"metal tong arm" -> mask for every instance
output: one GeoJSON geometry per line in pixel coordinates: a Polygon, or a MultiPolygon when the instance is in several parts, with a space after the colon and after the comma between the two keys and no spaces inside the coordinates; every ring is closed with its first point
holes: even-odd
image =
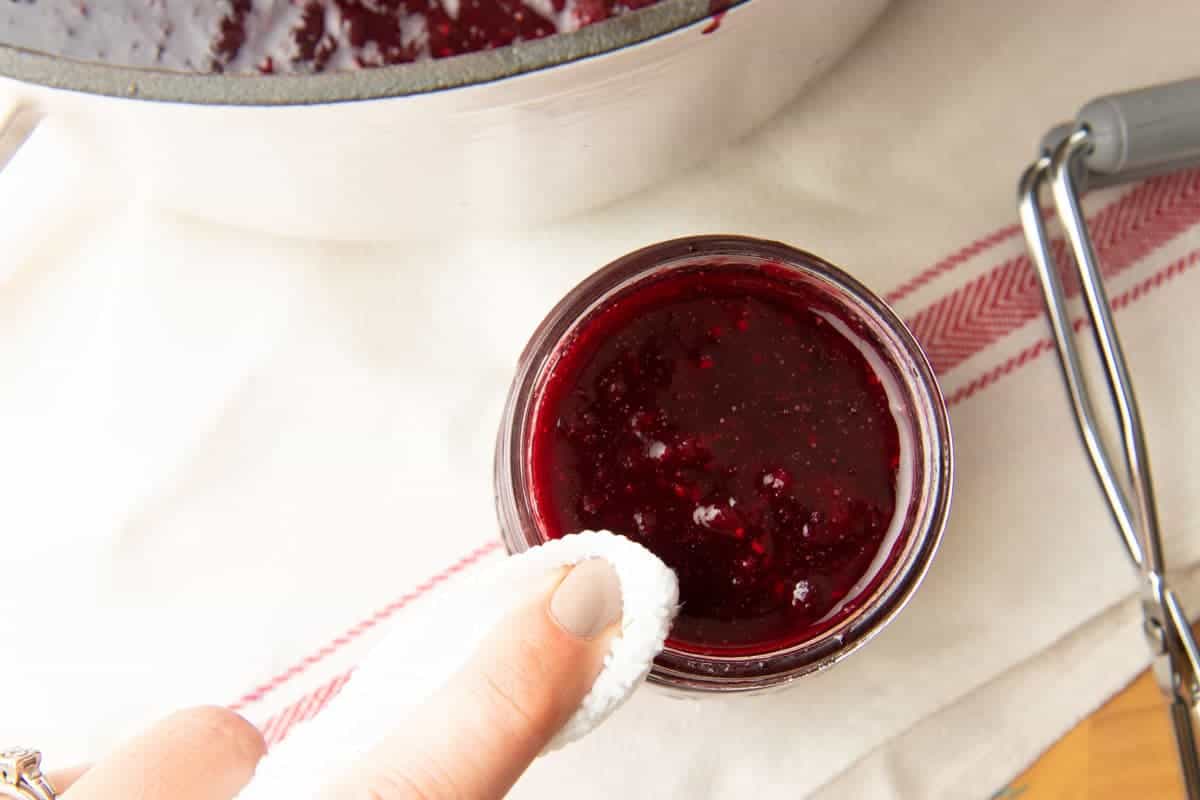
{"type": "Polygon", "coordinates": [[[1183,608],[1165,581],[1165,566],[1145,437],[1130,376],[1078,198],[1083,186],[1111,185],[1200,163],[1200,79],[1100,98],[1083,107],[1075,123],[1055,128],[1043,142],[1043,152],[1020,179],[1018,208],[1032,259],[1039,277],[1063,373],[1081,437],[1129,555],[1143,576],[1142,602],[1146,636],[1152,650],[1156,677],[1168,700],[1188,798],[1200,800],[1200,766],[1195,729],[1200,691],[1200,656],[1183,608]],[[1039,192],[1047,182],[1051,187],[1057,211],[1074,255],[1094,340],[1103,364],[1107,387],[1120,426],[1124,473],[1132,493],[1132,504],[1123,488],[1116,460],[1109,451],[1098,427],[1057,268],[1046,232],[1039,192]]]}
{"type": "Polygon", "coordinates": [[[1043,213],[1038,192],[1048,177],[1051,163],[1049,155],[1044,154],[1026,170],[1021,179],[1019,194],[1019,213],[1032,260],[1039,277],[1049,320],[1079,432],[1128,554],[1139,571],[1145,561],[1133,516],[1121,487],[1120,479],[1102,439],[1074,340],[1073,327],[1067,307],[1061,282],[1045,229],[1043,213]]]}

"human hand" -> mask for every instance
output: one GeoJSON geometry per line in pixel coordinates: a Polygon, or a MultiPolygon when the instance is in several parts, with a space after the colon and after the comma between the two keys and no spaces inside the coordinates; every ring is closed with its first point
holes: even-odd
{"type": "MultiPolygon", "coordinates": [[[[322,776],[314,775],[314,795],[326,800],[440,800],[501,798],[575,711],[595,680],[621,617],[621,593],[617,576],[606,560],[594,559],[548,574],[488,637],[469,663],[407,719],[397,721],[396,732],[373,748],[354,768],[321,789],[322,776]]],[[[206,707],[177,712],[91,767],[49,776],[63,800],[231,800],[249,781],[266,748],[260,734],[249,722],[225,708],[206,707]]]]}

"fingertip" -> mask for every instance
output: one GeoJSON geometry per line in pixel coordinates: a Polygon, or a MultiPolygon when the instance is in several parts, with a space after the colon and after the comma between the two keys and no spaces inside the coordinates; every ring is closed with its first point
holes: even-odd
{"type": "Polygon", "coordinates": [[[619,575],[608,560],[600,558],[592,558],[579,563],[569,572],[552,594],[548,608],[550,616],[564,631],[578,638],[593,639],[621,620],[623,600],[619,575]]]}
{"type": "Polygon", "coordinates": [[[535,756],[572,714],[598,676],[612,635],[618,631],[622,608],[621,588],[618,576],[609,561],[595,557],[568,567],[550,591],[516,609],[484,642],[472,660],[451,684],[484,698],[491,717],[517,741],[527,742],[535,756]]]}
{"type": "Polygon", "coordinates": [[[231,760],[235,763],[249,766],[251,771],[267,752],[267,745],[259,729],[239,714],[225,707],[213,705],[203,705],[177,711],[165,720],[164,724],[178,736],[190,740],[194,739],[209,742],[214,746],[228,751],[231,760]]]}
{"type": "Polygon", "coordinates": [[[453,797],[501,798],[574,713],[600,673],[611,638],[618,630],[623,605],[619,577],[606,559],[589,559],[571,568],[554,571],[492,631],[469,662],[407,720],[397,720],[398,731],[371,751],[364,762],[331,787],[326,797],[395,800],[416,796],[436,800],[453,797]]]}

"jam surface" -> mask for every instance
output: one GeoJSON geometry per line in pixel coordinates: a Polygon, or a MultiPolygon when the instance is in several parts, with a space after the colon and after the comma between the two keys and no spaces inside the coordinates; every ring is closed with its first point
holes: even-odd
{"type": "Polygon", "coordinates": [[[899,434],[884,387],[859,348],[842,331],[855,329],[818,289],[783,276],[783,268],[725,266],[676,269],[624,290],[583,323],[558,354],[535,405],[530,447],[534,506],[543,535],[552,539],[583,529],[610,529],[646,545],[678,573],[682,606],[668,644],[679,649],[710,654],[758,654],[802,642],[841,619],[856,598],[847,596],[863,580],[880,551],[896,509],[899,434]]]}
{"type": "Polygon", "coordinates": [[[0,42],[75,59],[191,72],[276,73],[355,69],[405,63],[496,48],[569,31],[660,2],[656,0],[203,0],[137,0],[131,3],[84,0],[0,0],[0,42]]]}

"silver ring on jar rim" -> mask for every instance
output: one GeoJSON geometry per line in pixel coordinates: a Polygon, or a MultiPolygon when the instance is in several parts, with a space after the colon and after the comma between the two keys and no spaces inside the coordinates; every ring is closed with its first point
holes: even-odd
{"type": "Polygon", "coordinates": [[[771,265],[775,277],[782,273],[828,300],[872,338],[869,351],[859,347],[886,390],[900,440],[894,533],[879,549],[894,548],[886,559],[878,559],[857,586],[867,586],[859,596],[846,595],[857,606],[811,639],[779,649],[748,655],[707,654],[668,646],[655,662],[649,680],[674,688],[723,692],[767,689],[829,667],[866,643],[898,614],[922,580],[938,547],[948,516],[952,489],[953,463],[951,433],[944,399],[926,356],[901,319],[882,300],[842,270],[813,255],[780,243],[737,236],[698,236],[658,243],[629,254],[594,273],[567,294],[539,325],[520,358],[499,430],[495,466],[496,504],[502,536],[509,551],[517,554],[546,540],[532,497],[532,424],[541,392],[563,348],[600,308],[642,282],[682,268],[771,265]]]}

